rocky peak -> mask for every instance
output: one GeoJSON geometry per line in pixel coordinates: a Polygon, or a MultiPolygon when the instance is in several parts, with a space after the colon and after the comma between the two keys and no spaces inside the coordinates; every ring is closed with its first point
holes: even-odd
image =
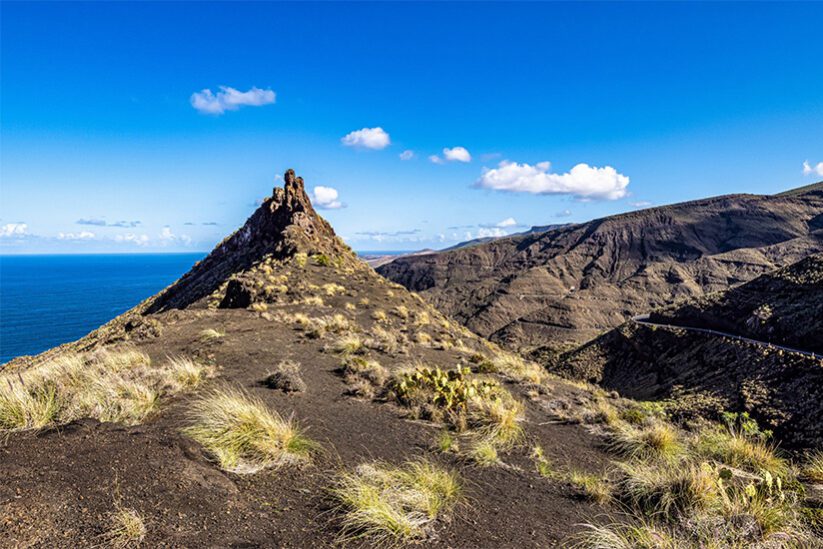
{"type": "Polygon", "coordinates": [[[352,252],[335,234],[330,224],[315,211],[306,192],[303,179],[290,169],[284,173],[284,187],[274,187],[272,196],[266,199],[240,229],[225,239],[204,259],[147,305],[146,312],[151,313],[174,308],[184,308],[208,296],[226,282],[229,277],[241,274],[265,259],[284,260],[298,253],[309,255],[323,254],[329,256],[351,258],[352,252]]]}

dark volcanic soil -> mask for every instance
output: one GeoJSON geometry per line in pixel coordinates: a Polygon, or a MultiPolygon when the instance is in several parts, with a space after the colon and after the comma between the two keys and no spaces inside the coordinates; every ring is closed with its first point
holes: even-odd
{"type": "Polygon", "coordinates": [[[449,370],[475,352],[497,352],[473,334],[450,321],[417,296],[382,278],[353,255],[311,207],[300,179],[287,172],[285,189],[278,189],[245,224],[177,283],[82,339],[34,357],[25,357],[6,365],[7,371],[32,367],[61,354],[132,345],[160,364],[169,356],[182,355],[216,367],[217,377],[190,393],[163,400],[159,411],[141,426],[127,427],[84,420],[47,431],[6,433],[0,451],[0,546],[56,548],[101,547],[114,505],[135,509],[147,523],[146,547],[328,547],[334,545],[340,528],[328,493],[338,472],[378,459],[398,465],[423,455],[459,471],[465,482],[466,501],[436,526],[435,535],[421,545],[448,548],[549,547],[563,545],[582,523],[610,510],[583,500],[564,480],[541,478],[529,454],[533,445],[540,444],[559,470],[570,468],[600,474],[610,465],[593,427],[562,422],[567,415],[551,411],[580,409],[593,398],[590,389],[559,380],[548,380],[539,390],[511,383],[506,386],[526,407],[526,441],[514,451],[501,454],[502,464],[484,468],[433,449],[441,425],[405,419],[401,407],[381,399],[358,399],[348,394],[346,382],[337,371],[342,357],[327,349],[335,335],[312,336],[296,322],[297,314],[315,318],[343,315],[359,338],[375,336],[381,329],[397,338],[400,345],[370,348],[368,355],[390,371],[419,362],[449,370]],[[243,388],[285,416],[292,415],[323,450],[304,468],[285,467],[249,475],[228,474],[219,469],[196,443],[181,435],[193,397],[220,384],[243,388]],[[290,395],[260,384],[279,361],[298,361],[307,391],[290,395]],[[206,340],[200,335],[206,328],[224,332],[224,336],[206,340]]]}
{"type": "MultiPolygon", "coordinates": [[[[434,547],[552,547],[578,529],[576,525],[605,511],[578,498],[568,485],[539,477],[528,455],[528,446],[503,458],[508,467],[480,468],[432,452],[436,426],[402,419],[401,411],[392,404],[371,402],[344,396],[345,384],[335,371],[340,358],[322,351],[322,342],[306,339],[299,332],[244,310],[211,312],[173,312],[162,316],[163,336],[139,345],[158,361],[168,354],[186,354],[211,358],[220,368],[217,382],[241,385],[284,414],[294,413],[309,435],[322,443],[325,452],[311,465],[299,470],[284,468],[247,476],[224,473],[208,461],[198,445],[180,435],[188,398],[178,398],[149,423],[131,428],[87,420],[38,434],[21,433],[8,436],[0,450],[0,544],[4,547],[78,547],[99,544],[107,524],[106,517],[116,499],[142,513],[148,525],[147,547],[281,547],[332,546],[337,532],[327,493],[337,470],[376,459],[397,463],[425,454],[460,470],[467,483],[468,503],[458,509],[451,522],[438,528],[438,538],[425,544],[434,547]],[[291,396],[259,385],[270,367],[286,357],[301,361],[308,392],[291,396]],[[226,336],[211,343],[193,343],[203,328],[225,328],[226,336]]],[[[555,462],[594,472],[605,470],[608,458],[598,450],[598,439],[583,426],[553,423],[533,405],[526,428],[531,441],[542,445],[555,462]]],[[[570,397],[575,390],[557,381],[554,394],[540,398],[570,397]]],[[[380,358],[387,365],[407,362],[410,357],[380,358]]]]}

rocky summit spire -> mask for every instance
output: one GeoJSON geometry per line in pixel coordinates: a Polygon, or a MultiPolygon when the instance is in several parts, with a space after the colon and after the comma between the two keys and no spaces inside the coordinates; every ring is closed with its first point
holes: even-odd
{"type": "Polygon", "coordinates": [[[179,280],[151,301],[144,310],[148,314],[174,308],[185,308],[211,294],[225,283],[232,275],[239,275],[264,259],[284,260],[298,253],[309,255],[322,254],[329,256],[351,256],[350,250],[335,234],[329,223],[316,213],[306,192],[303,179],[290,169],[284,173],[284,187],[274,187],[272,196],[267,198],[240,229],[225,239],[203,260],[179,280]]]}

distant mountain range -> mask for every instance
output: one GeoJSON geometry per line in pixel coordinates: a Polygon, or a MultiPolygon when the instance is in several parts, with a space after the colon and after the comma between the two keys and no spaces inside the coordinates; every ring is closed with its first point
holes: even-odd
{"type": "Polygon", "coordinates": [[[823,250],[823,182],[776,195],[736,194],[653,208],[576,224],[459,247],[453,250],[399,257],[377,269],[388,278],[424,295],[436,306],[481,335],[518,350],[550,349],[556,352],[571,349],[619,325],[635,315],[687,298],[727,289],[823,250]]]}

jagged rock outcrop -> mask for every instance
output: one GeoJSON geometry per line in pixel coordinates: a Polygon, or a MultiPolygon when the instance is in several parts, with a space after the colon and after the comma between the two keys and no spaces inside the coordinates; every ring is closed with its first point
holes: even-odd
{"type": "Polygon", "coordinates": [[[210,295],[224,284],[228,287],[221,305],[225,307],[245,307],[255,300],[251,289],[244,286],[241,279],[228,279],[233,275],[239,274],[266,257],[281,259],[300,253],[311,255],[324,254],[337,257],[353,256],[351,250],[338,238],[330,225],[316,213],[306,192],[303,180],[290,169],[284,174],[284,186],[274,188],[272,196],[264,200],[262,204],[240,229],[228,237],[190,271],[146,306],[145,313],[149,314],[171,309],[188,307],[210,295]]]}

